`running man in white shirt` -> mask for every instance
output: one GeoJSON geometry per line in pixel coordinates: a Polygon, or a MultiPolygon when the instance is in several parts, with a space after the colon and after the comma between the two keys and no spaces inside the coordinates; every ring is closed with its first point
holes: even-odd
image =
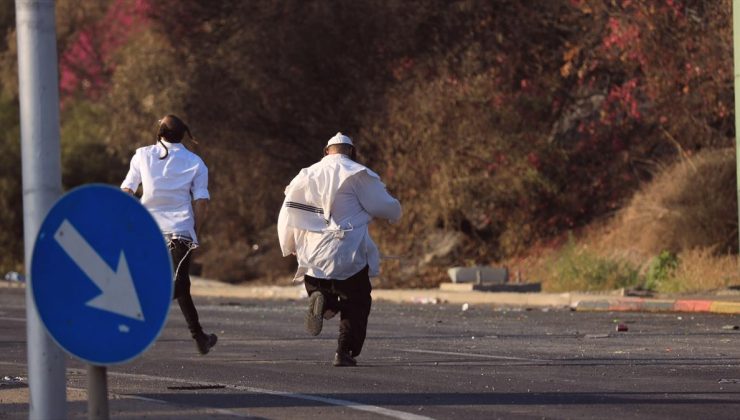
{"type": "Polygon", "coordinates": [[[368,232],[368,226],[374,217],[396,222],[401,218],[401,204],[389,194],[377,174],[355,161],[355,150],[352,140],[346,136],[339,133],[329,140],[322,160],[299,173],[285,190],[286,197],[279,214],[278,231],[283,256],[296,255],[299,267],[294,279],[303,278],[309,297],[309,308],[305,318],[307,331],[313,335],[319,335],[324,321],[340,313],[339,337],[333,366],[357,366],[356,358],[361,352],[366,336],[367,324],[372,302],[370,278],[379,275],[379,253],[368,232]]]}
{"type": "Polygon", "coordinates": [[[197,233],[200,229],[206,216],[207,204],[210,197],[208,190],[208,170],[201,158],[187,149],[181,143],[185,133],[192,137],[186,124],[175,115],[168,115],[160,120],[157,136],[157,144],[139,148],[131,159],[129,171],[121,186],[122,190],[133,195],[141,183],[143,191],[141,202],[151,213],[164,235],[171,255],[175,274],[174,294],[173,298],[177,300],[199,352],[204,355],[217,343],[217,335],[204,333],[190,293],[190,283],[189,269],[192,250],[198,247],[197,233]]]}

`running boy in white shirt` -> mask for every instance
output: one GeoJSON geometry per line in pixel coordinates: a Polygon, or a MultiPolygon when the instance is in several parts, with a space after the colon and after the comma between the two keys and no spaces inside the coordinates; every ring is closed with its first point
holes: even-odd
{"type": "Polygon", "coordinates": [[[198,246],[197,234],[205,218],[209,198],[208,185],[208,170],[201,158],[180,144],[186,131],[192,140],[189,128],[182,120],[173,115],[168,115],[160,120],[157,136],[157,144],[139,148],[131,159],[129,172],[121,185],[121,190],[133,195],[141,183],[143,191],[141,202],[150,212],[163,232],[169,248],[175,272],[174,297],[178,302],[199,352],[204,355],[217,343],[217,335],[204,333],[190,293],[190,283],[189,269],[192,251],[198,246]]]}

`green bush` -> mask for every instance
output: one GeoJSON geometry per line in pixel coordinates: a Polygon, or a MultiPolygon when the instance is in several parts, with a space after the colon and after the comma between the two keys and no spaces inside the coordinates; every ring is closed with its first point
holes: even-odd
{"type": "Polygon", "coordinates": [[[584,248],[580,248],[571,241],[556,255],[552,258],[549,271],[549,278],[545,279],[546,289],[557,292],[562,291],[602,291],[625,287],[632,287],[640,283],[640,278],[638,270],[628,263],[620,260],[608,258],[598,255],[584,248]]]}
{"type": "Polygon", "coordinates": [[[661,284],[665,283],[672,275],[679,266],[679,260],[676,254],[666,250],[664,250],[651,261],[646,274],[645,283],[645,289],[650,290],[656,290],[660,289],[661,284]]]}
{"type": "Polygon", "coordinates": [[[68,190],[78,186],[90,183],[101,183],[119,185],[126,173],[128,156],[123,157],[108,145],[109,128],[103,109],[86,100],[77,100],[68,102],[62,112],[62,122],[60,134],[62,167],[62,178],[64,190],[68,190]]]}

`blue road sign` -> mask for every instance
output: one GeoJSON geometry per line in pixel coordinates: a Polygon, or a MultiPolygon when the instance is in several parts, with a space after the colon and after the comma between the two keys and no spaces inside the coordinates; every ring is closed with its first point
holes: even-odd
{"type": "Polygon", "coordinates": [[[136,199],[111,186],[94,184],[72,190],[55,203],[43,222],[34,245],[29,282],[36,307],[43,323],[55,341],[69,354],[93,365],[109,365],[127,362],[144,352],[157,338],[165,324],[173,292],[172,265],[169,253],[159,228],[151,215],[136,199]]]}

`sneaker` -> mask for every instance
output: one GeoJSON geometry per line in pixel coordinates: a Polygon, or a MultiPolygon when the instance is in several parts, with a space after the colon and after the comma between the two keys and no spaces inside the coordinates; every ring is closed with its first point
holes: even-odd
{"type": "Polygon", "coordinates": [[[201,355],[207,355],[211,349],[216,345],[218,338],[215,334],[201,334],[195,338],[196,343],[198,350],[201,355]]]}
{"type": "Polygon", "coordinates": [[[321,332],[323,324],[324,301],[324,297],[322,293],[317,291],[313,293],[309,296],[309,303],[308,310],[305,317],[305,323],[306,329],[311,335],[316,336],[321,332]]]}
{"type": "Polygon", "coordinates": [[[336,352],[333,362],[333,366],[338,367],[353,367],[357,365],[357,361],[350,354],[346,352],[336,352]]]}

